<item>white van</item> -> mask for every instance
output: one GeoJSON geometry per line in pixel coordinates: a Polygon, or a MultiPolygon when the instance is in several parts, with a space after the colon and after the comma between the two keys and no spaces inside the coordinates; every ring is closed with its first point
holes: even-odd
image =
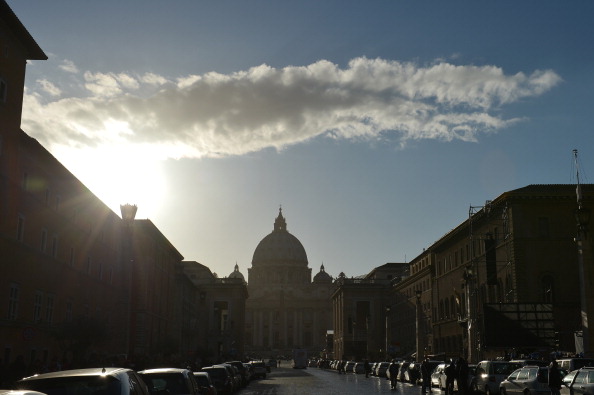
{"type": "Polygon", "coordinates": [[[564,369],[569,372],[587,366],[594,366],[594,359],[588,358],[565,358],[563,359],[557,359],[558,367],[564,369]]]}

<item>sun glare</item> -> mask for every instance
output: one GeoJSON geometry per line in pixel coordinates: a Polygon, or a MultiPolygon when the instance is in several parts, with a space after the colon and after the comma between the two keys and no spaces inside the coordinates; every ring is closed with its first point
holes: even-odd
{"type": "Polygon", "coordinates": [[[120,215],[120,204],[136,204],[140,210],[136,218],[147,218],[157,211],[162,203],[166,188],[165,178],[162,173],[161,162],[145,150],[123,145],[115,147],[88,148],[82,149],[64,148],[56,155],[67,168],[101,200],[115,212],[120,215]]]}

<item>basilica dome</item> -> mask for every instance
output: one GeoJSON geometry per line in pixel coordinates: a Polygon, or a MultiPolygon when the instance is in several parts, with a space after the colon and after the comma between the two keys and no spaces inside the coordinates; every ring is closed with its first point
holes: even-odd
{"type": "Polygon", "coordinates": [[[252,267],[275,265],[283,265],[287,264],[297,266],[307,267],[308,263],[306,251],[300,241],[294,236],[287,231],[285,219],[282,214],[282,209],[279,209],[279,213],[274,224],[274,230],[260,241],[254,252],[252,263],[252,267]]]}

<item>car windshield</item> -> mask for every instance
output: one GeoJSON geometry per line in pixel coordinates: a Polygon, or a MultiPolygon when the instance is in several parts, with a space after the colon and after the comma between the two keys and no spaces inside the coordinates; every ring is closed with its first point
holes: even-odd
{"type": "Polygon", "coordinates": [[[199,386],[204,387],[206,387],[210,385],[210,383],[208,377],[203,375],[196,375],[194,376],[199,386]]]}
{"type": "Polygon", "coordinates": [[[22,381],[17,383],[17,389],[24,390],[29,390],[42,392],[48,395],[119,395],[121,384],[119,380],[112,376],[73,376],[71,377],[62,377],[42,379],[33,379],[22,381]]]}
{"type": "Polygon", "coordinates": [[[499,375],[506,375],[506,376],[510,374],[515,370],[519,368],[521,368],[521,364],[517,363],[495,363],[493,367],[493,373],[499,375]]]}
{"type": "Polygon", "coordinates": [[[214,369],[207,369],[203,370],[205,371],[213,378],[223,379],[227,377],[227,371],[223,368],[216,368],[214,369]]]}
{"type": "Polygon", "coordinates": [[[167,390],[171,395],[186,394],[190,392],[185,383],[183,375],[179,373],[148,373],[146,374],[141,374],[141,376],[149,388],[149,392],[155,392],[167,390]]]}

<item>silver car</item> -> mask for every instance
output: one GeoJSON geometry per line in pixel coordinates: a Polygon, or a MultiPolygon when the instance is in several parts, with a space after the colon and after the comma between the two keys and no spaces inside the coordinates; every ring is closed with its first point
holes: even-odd
{"type": "Polygon", "coordinates": [[[70,395],[75,394],[96,395],[149,395],[148,388],[142,379],[133,370],[122,368],[104,367],[106,368],[93,368],[61,371],[35,375],[24,378],[16,382],[15,387],[19,390],[28,390],[42,392],[48,395],[70,395]]]}
{"type": "Polygon", "coordinates": [[[562,395],[577,395],[594,394],[594,367],[583,367],[579,369],[571,371],[562,379],[563,384],[560,391],[562,395]]]}
{"type": "MultiPolygon", "coordinates": [[[[520,394],[529,395],[550,394],[551,392],[548,385],[548,367],[532,366],[524,366],[524,367],[513,372],[500,384],[500,391],[501,395],[507,395],[520,394]]],[[[561,376],[564,376],[566,372],[560,370],[561,376]]]]}
{"type": "Polygon", "coordinates": [[[499,392],[501,382],[507,378],[514,371],[522,367],[521,363],[513,363],[508,361],[498,360],[491,361],[487,360],[486,361],[482,361],[477,365],[476,370],[475,379],[473,383],[473,391],[479,393],[484,393],[488,395],[498,394],[499,392]]]}

